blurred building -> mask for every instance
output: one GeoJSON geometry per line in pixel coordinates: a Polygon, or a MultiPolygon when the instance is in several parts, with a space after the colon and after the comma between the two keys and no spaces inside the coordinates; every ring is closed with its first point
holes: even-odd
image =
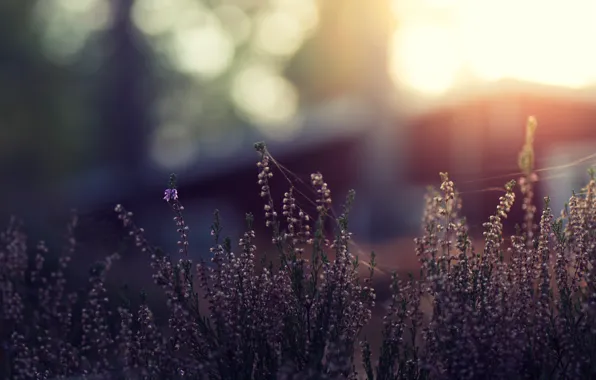
{"type": "MultiPolygon", "coordinates": [[[[457,187],[463,192],[464,212],[471,224],[479,226],[493,213],[502,193],[496,190],[512,179],[519,180],[519,170],[517,164],[518,154],[525,141],[525,126],[528,116],[535,115],[539,119],[535,139],[535,166],[538,171],[539,180],[536,193],[536,202],[540,209],[543,197],[549,195],[556,216],[570,196],[572,190],[579,191],[588,181],[587,168],[596,164],[596,105],[591,91],[580,92],[512,81],[504,81],[493,85],[491,90],[473,93],[458,101],[439,106],[431,112],[412,119],[408,126],[409,138],[406,181],[421,187],[431,183],[438,184],[438,172],[449,172],[457,187]]],[[[521,221],[521,209],[517,206],[511,219],[521,221]]]]}

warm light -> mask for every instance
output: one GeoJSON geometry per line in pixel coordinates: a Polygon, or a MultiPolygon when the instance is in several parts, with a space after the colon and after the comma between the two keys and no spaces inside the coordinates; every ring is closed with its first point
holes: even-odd
{"type": "Polygon", "coordinates": [[[394,38],[392,71],[398,82],[403,83],[416,90],[428,93],[439,93],[447,87],[463,84],[455,79],[459,73],[465,73],[482,80],[496,80],[505,78],[571,88],[582,88],[596,83],[596,50],[591,48],[591,42],[596,36],[596,24],[592,21],[596,14],[596,1],[589,0],[421,0],[395,0],[395,11],[399,26],[394,38]]]}
{"type": "Polygon", "coordinates": [[[423,92],[434,94],[441,94],[451,87],[460,64],[460,60],[453,48],[454,44],[453,36],[450,35],[450,30],[443,28],[423,25],[408,27],[396,34],[393,47],[396,54],[392,57],[393,61],[391,65],[394,69],[392,74],[397,82],[402,82],[423,92]]]}

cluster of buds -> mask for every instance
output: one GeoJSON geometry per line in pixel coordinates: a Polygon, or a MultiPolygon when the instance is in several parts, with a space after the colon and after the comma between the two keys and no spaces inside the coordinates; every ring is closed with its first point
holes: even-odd
{"type": "Polygon", "coordinates": [[[176,177],[175,173],[170,175],[169,187],[164,191],[164,195],[163,199],[168,202],[171,206],[176,215],[173,219],[177,227],[177,231],[180,235],[180,239],[177,243],[180,247],[179,252],[188,255],[188,247],[189,243],[188,238],[188,232],[189,228],[186,225],[182,213],[184,209],[179,200],[178,192],[176,188],[176,177]]]}
{"type": "Polygon", "coordinates": [[[324,182],[322,174],[318,173],[313,173],[315,174],[311,174],[311,182],[312,186],[316,189],[317,194],[319,195],[319,199],[316,200],[317,206],[317,211],[320,213],[326,213],[330,206],[332,202],[329,189],[327,183],[324,182]]]}
{"type": "MultiPolygon", "coordinates": [[[[285,234],[285,238],[290,239],[293,245],[300,243],[306,242],[311,235],[309,223],[310,219],[309,215],[304,212],[297,204],[293,193],[294,189],[292,187],[288,192],[284,193],[283,204],[283,215],[286,219],[287,225],[287,233],[285,234]]],[[[301,253],[302,249],[296,249],[301,253]]]]}
{"type": "Polygon", "coordinates": [[[277,219],[277,213],[274,209],[273,201],[271,195],[270,191],[270,187],[268,181],[273,175],[273,174],[269,165],[270,160],[270,156],[268,154],[264,153],[261,160],[257,164],[258,169],[259,167],[258,182],[257,182],[261,187],[260,196],[268,202],[264,205],[266,224],[267,227],[274,225],[277,219]]]}
{"type": "Polygon", "coordinates": [[[129,236],[133,237],[135,241],[135,245],[140,248],[142,252],[153,252],[153,250],[144,236],[144,229],[136,226],[132,221],[133,213],[128,211],[121,205],[117,204],[114,210],[118,215],[118,219],[122,221],[124,227],[129,230],[129,236]]]}
{"type": "Polygon", "coordinates": [[[499,197],[499,203],[497,207],[497,212],[489,218],[489,222],[483,224],[483,228],[487,229],[483,233],[486,242],[485,245],[485,252],[497,252],[503,240],[502,236],[503,226],[502,219],[506,219],[515,200],[515,194],[513,191],[515,185],[515,181],[510,181],[505,185],[506,195],[499,197]]]}

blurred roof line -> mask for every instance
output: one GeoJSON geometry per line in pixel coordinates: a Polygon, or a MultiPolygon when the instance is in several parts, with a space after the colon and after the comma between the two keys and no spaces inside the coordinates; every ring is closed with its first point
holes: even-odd
{"type": "Polygon", "coordinates": [[[169,174],[173,171],[186,182],[198,181],[224,176],[236,170],[256,164],[258,157],[252,144],[263,140],[267,145],[268,149],[276,158],[281,160],[285,157],[341,139],[362,135],[369,127],[374,125],[377,116],[372,107],[361,98],[346,96],[306,110],[302,114],[302,127],[299,133],[290,138],[279,140],[269,138],[256,128],[246,127],[240,146],[226,156],[218,156],[200,155],[194,162],[187,164],[185,168],[175,170],[159,169],[147,159],[136,181],[131,181],[129,174],[116,167],[99,167],[59,185],[59,192],[67,194],[67,199],[78,208],[88,210],[104,204],[133,197],[135,193],[166,186],[169,174]]]}
{"type": "Polygon", "coordinates": [[[581,103],[596,104],[596,86],[575,89],[522,81],[514,79],[503,79],[498,81],[488,82],[484,81],[470,84],[448,91],[444,95],[432,97],[401,90],[395,95],[400,100],[394,100],[394,104],[402,104],[401,111],[404,116],[412,118],[422,115],[437,109],[453,108],[471,100],[496,96],[517,95],[525,95],[543,98],[558,98],[581,103]]]}

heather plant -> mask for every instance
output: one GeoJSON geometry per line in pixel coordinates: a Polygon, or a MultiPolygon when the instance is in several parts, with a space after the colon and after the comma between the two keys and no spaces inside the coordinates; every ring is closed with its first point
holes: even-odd
{"type": "Polygon", "coordinates": [[[348,213],[354,194],[349,194],[343,215],[339,217],[335,239],[329,241],[325,236],[324,226],[331,206],[331,194],[321,174],[311,175],[311,183],[318,194],[315,220],[297,205],[292,187],[285,193],[279,214],[267,183],[272,175],[270,155],[261,143],[256,146],[260,155],[258,180],[265,203],[266,222],[273,232],[272,242],[279,252],[280,264],[276,269],[272,263],[256,268],[253,222],[252,214],[246,217],[247,231],[238,242],[240,252],[235,252],[231,238],[222,238],[219,216],[216,211],[211,231],[214,242],[211,252],[211,262],[193,263],[189,256],[188,229],[173,175],[163,198],[171,206],[180,237],[177,255],[168,255],[148,243],[143,230],[133,223],[132,214],[119,205],[114,209],[141,251],[149,255],[154,272],[153,279],[164,291],[170,313],[167,326],[158,326],[144,298],[137,311],[124,304],[117,309],[121,326],[114,331],[109,322],[111,315],[105,288],[105,275],[116,256],[111,256],[91,270],[87,295],[83,299],[79,316],[72,311],[79,294],[64,295],[64,271],[74,249],[75,242],[72,232],[76,219],[69,228],[69,248],[61,258],[58,271],[49,273],[49,277],[39,276],[46,251],[43,247],[27,277],[27,251],[24,238],[15,227],[5,234],[5,250],[0,258],[6,262],[2,278],[2,313],[4,343],[9,347],[7,371],[14,379],[43,378],[60,378],[78,374],[128,378],[211,378],[215,379],[354,378],[353,349],[359,332],[369,319],[375,296],[372,288],[361,284],[357,273],[358,261],[349,251],[348,213]],[[30,287],[38,292],[26,306],[20,295],[30,287]],[[307,259],[303,245],[311,245],[312,251],[307,259]],[[200,305],[205,301],[209,313],[203,315],[200,305]],[[335,258],[331,261],[325,252],[335,250],[335,258]]]}
{"type": "Polygon", "coordinates": [[[26,237],[22,230],[22,225],[14,218],[7,228],[0,236],[2,244],[0,252],[0,337],[2,345],[2,366],[0,374],[12,379],[50,378],[67,376],[73,373],[102,373],[116,355],[110,349],[113,343],[108,322],[110,315],[104,284],[106,272],[118,256],[114,253],[92,267],[89,274],[87,288],[78,292],[67,292],[65,274],[75,249],[74,229],[77,223],[77,216],[73,215],[67,227],[65,248],[52,269],[44,266],[48,251],[44,241],[39,242],[30,263],[27,247],[26,237]]]}
{"type": "Polygon", "coordinates": [[[316,194],[314,214],[310,215],[297,198],[304,195],[291,181],[280,205],[275,203],[269,183],[275,169],[287,174],[262,143],[254,145],[259,154],[258,179],[266,223],[277,258],[258,260],[253,215],[246,215],[246,233],[236,242],[222,235],[222,223],[216,210],[211,230],[210,260],[193,262],[194,252],[174,174],[162,198],[172,209],[179,238],[177,251],[170,255],[151,245],[143,230],[134,223],[132,214],[119,204],[114,210],[136,245],[151,261],[154,281],[165,294],[169,314],[165,325],[153,315],[144,294],[135,308],[129,300],[113,308],[105,287],[106,275],[119,255],[111,255],[91,268],[88,287],[67,293],[65,274],[77,243],[74,237],[76,217],[68,224],[66,248],[52,269],[44,266],[48,250],[42,242],[30,256],[21,226],[14,220],[0,238],[0,340],[3,352],[1,374],[13,379],[48,379],[78,376],[123,379],[434,379],[588,379],[596,377],[596,221],[596,173],[591,170],[588,185],[572,197],[559,217],[554,217],[547,197],[539,221],[533,197],[538,177],[534,168],[533,142],[537,124],[534,118],[528,119],[526,140],[519,157],[520,179],[506,183],[494,214],[484,223],[483,248],[477,250],[461,212],[462,198],[447,173],[441,173],[441,186],[427,193],[420,238],[414,239],[421,272],[404,277],[393,273],[380,347],[372,347],[360,331],[370,321],[376,295],[370,283],[376,268],[373,254],[369,263],[355,255],[348,221],[355,194],[350,191],[340,216],[335,216],[331,207],[331,192],[320,173],[311,174],[310,183],[316,194]],[[506,240],[502,227],[514,204],[518,183],[524,217],[515,234],[506,240]],[[327,235],[328,220],[336,225],[334,237],[327,235]],[[368,276],[359,273],[361,262],[368,266],[368,276]],[[355,349],[360,346],[362,363],[357,363],[355,349]],[[423,301],[431,305],[429,313],[421,307],[423,301]]]}
{"type": "MultiPolygon", "coordinates": [[[[284,194],[281,213],[277,211],[267,182],[272,175],[270,164],[271,157],[261,143],[255,147],[260,154],[258,181],[265,204],[264,208],[267,225],[273,230],[272,243],[277,247],[281,264],[277,270],[271,264],[256,271],[253,218],[250,214],[246,217],[247,231],[239,241],[240,253],[235,253],[230,239],[221,239],[221,226],[217,211],[211,231],[214,240],[210,265],[200,260],[195,266],[188,257],[188,230],[173,176],[164,197],[175,213],[174,220],[180,234],[178,263],[156,251],[146,242],[141,229],[134,225],[128,212],[117,206],[119,217],[130,230],[141,250],[150,253],[155,274],[153,279],[165,292],[171,313],[169,324],[171,335],[167,340],[159,339],[158,350],[131,341],[130,312],[123,310],[123,342],[126,353],[124,367],[125,372],[142,368],[143,375],[153,378],[175,373],[193,378],[202,376],[225,379],[254,379],[308,377],[353,378],[352,352],[358,333],[370,318],[370,309],[374,304],[374,289],[360,285],[356,270],[358,262],[348,249],[348,215],[353,193],[349,195],[344,213],[339,219],[337,235],[332,243],[325,239],[323,228],[331,204],[330,191],[320,174],[312,174],[311,181],[319,196],[314,231],[311,235],[310,217],[296,204],[292,188],[284,194]],[[304,249],[298,246],[306,243],[312,246],[310,261],[304,257],[304,249]],[[335,260],[329,261],[324,247],[334,248],[336,255],[335,260]],[[207,301],[210,315],[202,315],[198,305],[207,301]],[[151,365],[165,355],[171,362],[151,365]],[[195,289],[197,281],[203,292],[202,298],[195,289]]],[[[145,311],[145,323],[153,323],[149,312],[145,311]]]]}
{"type": "Polygon", "coordinates": [[[523,378],[542,379],[588,379],[596,377],[596,335],[594,315],[595,225],[596,212],[594,171],[590,170],[590,181],[580,194],[573,194],[561,217],[554,219],[548,198],[544,198],[544,208],[538,225],[534,222],[533,187],[538,178],[533,169],[533,139],[537,121],[531,117],[528,122],[526,143],[520,155],[520,189],[523,196],[524,223],[510,239],[510,247],[504,248],[503,223],[515,201],[514,181],[507,183],[495,213],[484,226],[484,250],[475,252],[464,218],[459,217],[461,200],[447,174],[442,172],[440,192],[432,190],[427,196],[423,222],[423,236],[415,240],[421,267],[420,280],[394,278],[392,303],[385,319],[385,331],[376,373],[370,361],[370,347],[364,342],[365,366],[368,379],[415,379],[422,378],[477,379],[523,378]],[[432,299],[432,311],[428,323],[423,323],[420,301],[424,296],[432,299]]]}

